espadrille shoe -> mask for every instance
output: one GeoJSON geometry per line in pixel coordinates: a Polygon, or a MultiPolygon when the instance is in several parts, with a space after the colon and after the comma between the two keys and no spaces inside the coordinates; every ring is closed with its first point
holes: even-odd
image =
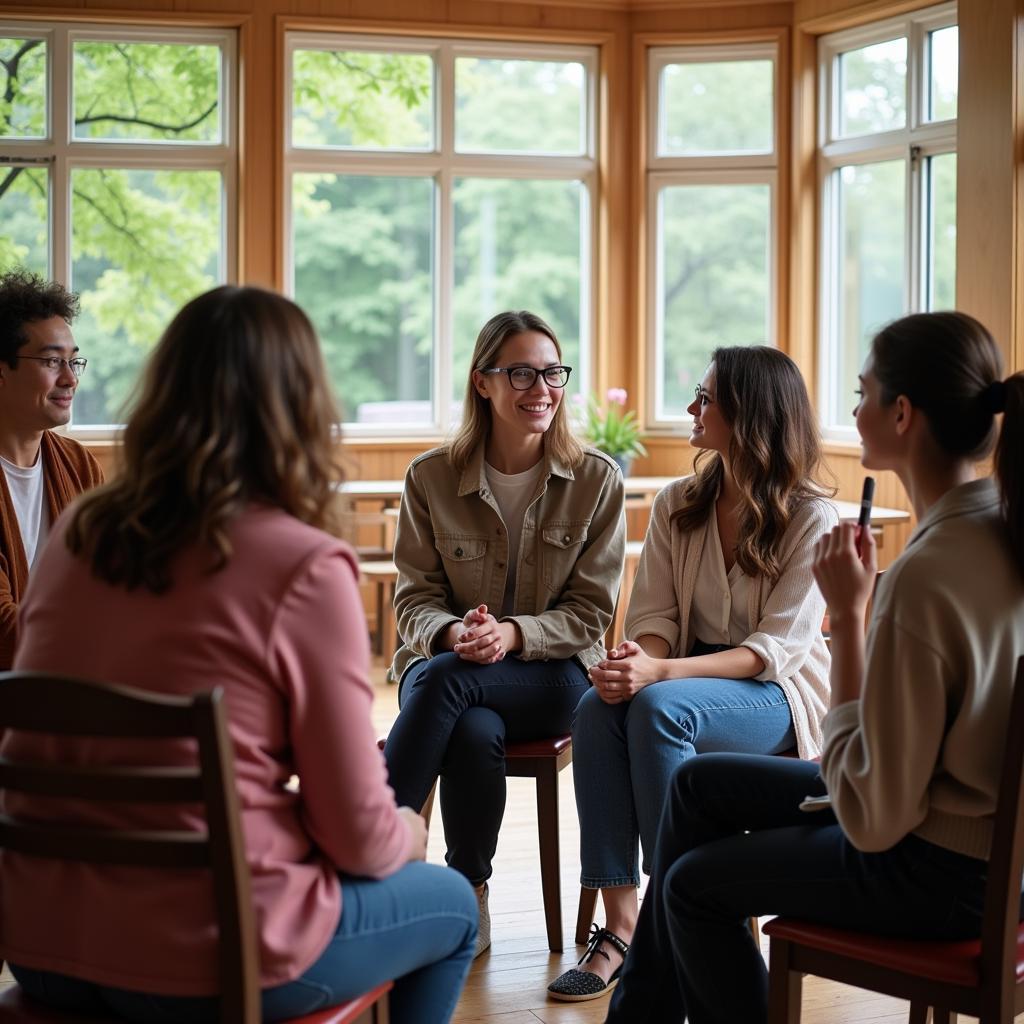
{"type": "MultiPolygon", "coordinates": [[[[622,969],[621,963],[606,983],[597,973],[572,969],[564,973],[548,986],[548,991],[553,999],[564,1001],[586,1001],[606,995],[617,985],[622,969]]],[[[601,947],[604,942],[608,942],[622,954],[624,960],[629,947],[620,937],[604,928],[600,928],[595,924],[592,928],[586,951],[579,961],[578,965],[588,962],[597,954],[609,959],[608,955],[601,947]]]]}

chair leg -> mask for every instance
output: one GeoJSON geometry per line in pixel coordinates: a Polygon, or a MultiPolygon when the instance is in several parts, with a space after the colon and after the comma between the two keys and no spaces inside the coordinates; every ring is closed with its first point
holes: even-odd
{"type": "Polygon", "coordinates": [[[800,972],[790,969],[790,943],[773,938],[770,945],[769,968],[769,995],[768,1024],[799,1024],[800,1020],[803,976],[800,972]]]}
{"type": "Polygon", "coordinates": [[[383,623],[380,631],[383,657],[388,664],[394,658],[397,648],[397,625],[394,607],[395,584],[392,580],[384,588],[386,605],[382,610],[383,616],[383,623]]]}
{"type": "Polygon", "coordinates": [[[748,927],[756,945],[760,946],[760,935],[759,922],[758,918],[753,916],[748,919],[748,927]]]}
{"type": "Polygon", "coordinates": [[[908,1024],[928,1024],[932,1019],[932,1009],[926,1004],[916,1001],[911,1001],[908,1020],[908,1024]]]}
{"type": "Polygon", "coordinates": [[[372,1006],[373,1014],[371,1024],[390,1024],[389,999],[391,998],[387,992],[372,1006]]]}
{"type": "Polygon", "coordinates": [[[580,945],[586,945],[589,940],[589,932],[595,917],[596,903],[599,890],[581,887],[575,937],[575,942],[580,945]]]}
{"type": "Polygon", "coordinates": [[[563,946],[560,895],[559,820],[558,811],[558,773],[553,761],[537,774],[536,783],[539,848],[540,852],[542,891],[549,948],[552,952],[562,952],[563,946]]]}

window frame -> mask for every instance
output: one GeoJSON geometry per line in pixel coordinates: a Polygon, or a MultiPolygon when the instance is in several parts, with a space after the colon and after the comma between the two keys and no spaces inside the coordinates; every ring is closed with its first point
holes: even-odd
{"type": "Polygon", "coordinates": [[[659,257],[661,238],[660,198],[663,191],[674,186],[741,184],[767,185],[769,192],[767,255],[768,267],[765,344],[778,345],[782,304],[779,296],[782,256],[780,248],[780,204],[781,140],[783,136],[783,113],[780,98],[780,80],[785,64],[782,39],[774,37],[768,39],[664,44],[652,43],[646,47],[646,87],[649,100],[646,120],[645,175],[646,215],[646,265],[649,269],[644,284],[645,323],[646,375],[645,429],[656,436],[674,433],[691,418],[686,413],[671,415],[663,411],[665,375],[662,370],[664,354],[663,310],[659,301],[663,278],[663,262],[659,257]],[[660,156],[658,150],[661,110],[660,75],[665,66],[676,63],[708,63],[766,59],[772,62],[773,108],[772,149],[762,152],[688,156],[660,156]]]}
{"type": "Polygon", "coordinates": [[[905,163],[903,282],[903,313],[928,309],[930,284],[928,273],[931,226],[926,208],[931,190],[930,158],[957,152],[957,119],[926,120],[930,75],[928,34],[958,24],[957,0],[932,7],[821,36],[818,41],[817,66],[818,121],[817,126],[817,177],[819,217],[818,405],[824,438],[841,443],[857,443],[856,427],[839,424],[838,415],[844,404],[854,405],[854,396],[840,394],[841,381],[840,320],[842,310],[840,262],[841,233],[838,176],[843,167],[901,160],[905,163]],[[907,70],[906,123],[903,128],[838,138],[832,131],[840,116],[839,59],[844,53],[901,36],[907,37],[907,70]]]}
{"type": "MultiPolygon", "coordinates": [[[[40,139],[4,139],[5,165],[46,167],[49,191],[47,276],[65,283],[72,281],[71,210],[71,179],[75,169],[174,170],[201,170],[219,172],[222,181],[220,258],[223,283],[237,281],[238,255],[239,62],[237,32],[234,28],[152,26],[144,27],[76,21],[58,23],[18,18],[0,20],[0,31],[4,36],[41,38],[47,41],[46,101],[46,136],[40,139]],[[73,61],[74,43],[80,41],[115,42],[218,46],[221,52],[220,92],[221,138],[219,142],[128,140],[75,140],[74,135],[73,61]]],[[[68,433],[83,441],[109,441],[119,436],[124,424],[76,424],[73,411],[68,433]]]]}
{"type": "Polygon", "coordinates": [[[433,340],[430,423],[342,423],[348,439],[431,438],[449,433],[454,425],[450,412],[456,370],[452,358],[454,270],[454,181],[466,176],[510,179],[580,181],[582,185],[580,268],[580,357],[573,376],[585,393],[592,381],[596,345],[599,188],[598,111],[600,48],[597,44],[480,39],[419,33],[406,35],[287,28],[284,34],[283,83],[284,153],[282,169],[283,215],[282,251],[284,291],[295,296],[292,206],[294,174],[319,173],[433,178],[435,192],[433,254],[433,340]],[[293,54],[299,49],[358,50],[381,53],[430,53],[434,59],[434,147],[423,150],[297,147],[292,142],[293,54]],[[459,153],[455,151],[455,61],[458,57],[499,58],[530,60],[570,60],[584,64],[583,102],[584,152],[578,156],[507,153],[459,153]]]}

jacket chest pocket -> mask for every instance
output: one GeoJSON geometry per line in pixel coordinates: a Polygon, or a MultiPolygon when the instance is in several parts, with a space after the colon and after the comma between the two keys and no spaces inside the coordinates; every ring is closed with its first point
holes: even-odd
{"type": "Polygon", "coordinates": [[[479,591],[482,580],[488,540],[479,537],[448,534],[435,535],[435,546],[441,556],[445,571],[456,599],[460,598],[472,602],[479,591]]]}
{"type": "Polygon", "coordinates": [[[540,548],[544,583],[549,590],[555,593],[561,592],[573,570],[587,536],[587,522],[552,522],[542,527],[540,548]]]}

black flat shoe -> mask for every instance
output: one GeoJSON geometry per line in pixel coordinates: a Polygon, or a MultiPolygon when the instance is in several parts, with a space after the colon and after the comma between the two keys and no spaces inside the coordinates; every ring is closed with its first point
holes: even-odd
{"type": "MultiPolygon", "coordinates": [[[[606,983],[599,975],[592,972],[571,969],[560,976],[548,986],[548,991],[552,999],[564,1001],[586,1001],[606,995],[617,985],[623,965],[619,965],[606,983]]],[[[605,951],[599,947],[607,941],[619,951],[625,959],[629,947],[620,937],[604,928],[600,928],[595,924],[592,928],[586,951],[579,961],[578,965],[588,962],[598,954],[610,959],[605,951]]]]}

